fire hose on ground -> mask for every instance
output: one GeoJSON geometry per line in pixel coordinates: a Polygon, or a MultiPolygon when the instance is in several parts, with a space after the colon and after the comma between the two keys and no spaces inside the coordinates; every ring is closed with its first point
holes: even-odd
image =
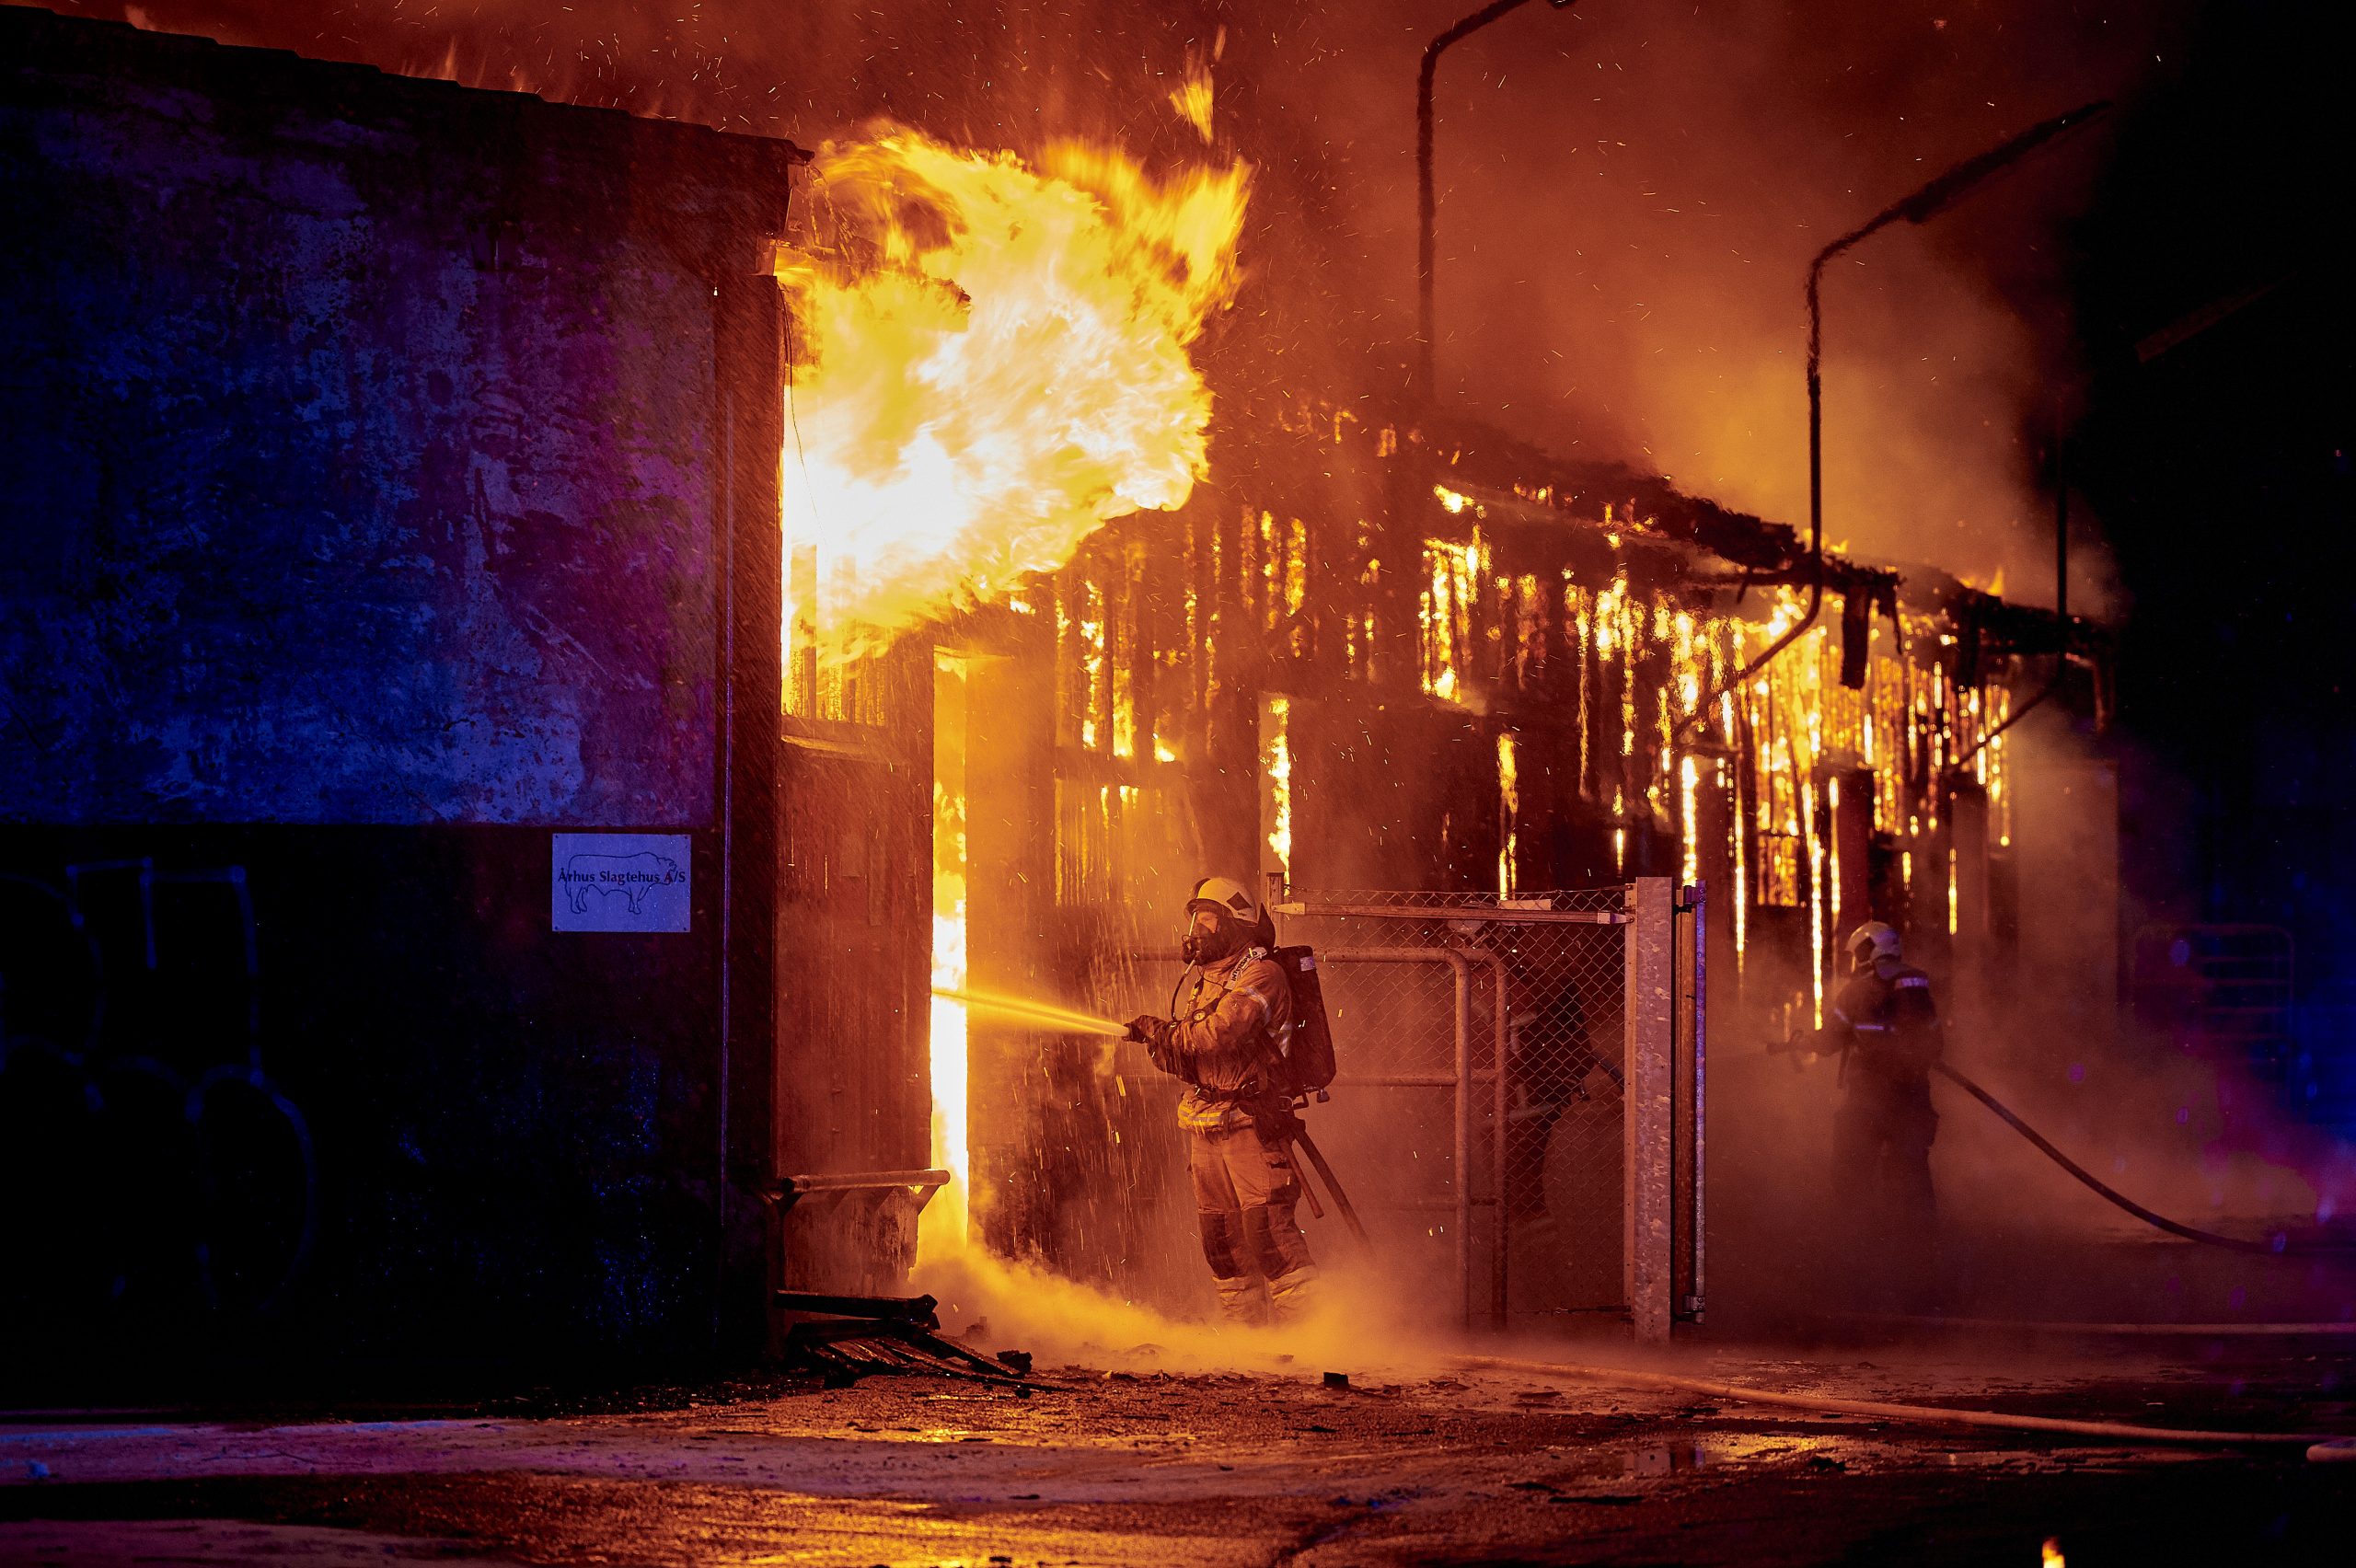
{"type": "Polygon", "coordinates": [[[2269,1255],[2349,1254],[2356,1250],[2343,1244],[2294,1244],[2281,1232],[2263,1241],[2231,1237],[2196,1228],[2161,1215],[2113,1189],[2074,1161],[1978,1083],[1945,1062],[1934,1061],[1932,1067],[1980,1102],[2068,1173],[2100,1196],[2132,1216],[2162,1230],[2193,1241],[2242,1251],[2269,1255]]]}
{"type": "MultiPolygon", "coordinates": [[[[1679,1374],[1481,1355],[1458,1357],[1456,1365],[1468,1369],[1510,1371],[1615,1386],[1669,1389],[1734,1401],[1825,1414],[1860,1415],[1892,1421],[2201,1447],[2299,1447],[2316,1462],[2356,1460],[2356,1438],[2332,1434],[2183,1429],[1763,1389],[1679,1374]]],[[[2092,1175],[1976,1082],[1944,1062],[1932,1064],[1939,1073],[1972,1096],[2058,1165],[2099,1195],[2150,1225],[2189,1240],[2266,1255],[2350,1253],[2346,1246],[2296,1246],[2280,1233],[2264,1242],[2220,1235],[2168,1218],[2131,1200],[2092,1175]]],[[[2356,1325],[2338,1324],[2247,1325],[2258,1332],[2294,1333],[2348,1332],[2356,1325]]],[[[2128,1325],[2078,1325],[2085,1329],[2133,1328],[2128,1325]]]]}
{"type": "Polygon", "coordinates": [[[2204,1447],[2301,1447],[2313,1460],[2356,1458],[2349,1438],[2331,1434],[2177,1429],[2113,1422],[2073,1419],[1770,1390],[1675,1374],[1483,1355],[1456,1357],[1455,1365],[1465,1369],[1514,1372],[1616,1386],[1670,1389],[1734,1401],[1799,1410],[1812,1413],[1869,1416],[1885,1420],[2204,1447]]]}
{"type": "MultiPolygon", "coordinates": [[[[2302,1447],[2311,1461],[2356,1459],[2356,1439],[2329,1434],[2181,1429],[1761,1389],[1684,1375],[1484,1355],[1456,1357],[1460,1368],[1514,1372],[1616,1386],[1669,1389],[1732,1401],[1823,1414],[1858,1415],[1893,1421],[2201,1447],[2302,1447]]],[[[1944,1063],[1933,1064],[2078,1180],[2138,1218],[2190,1239],[2265,1254],[2347,1250],[2291,1247],[2283,1237],[2266,1244],[2217,1235],[2168,1219],[2120,1194],[2087,1172],[1979,1085],[1944,1063]]],[[[1115,1020],[1023,999],[936,988],[937,995],[1050,1027],[1105,1037],[1125,1032],[1115,1020]]],[[[1355,1214],[1320,1152],[1303,1136],[1299,1140],[1331,1188],[1353,1232],[1365,1239],[1355,1214]]]]}
{"type": "MultiPolygon", "coordinates": [[[[2075,1161],[1981,1085],[1946,1062],[1934,1060],[1929,1066],[1980,1102],[2059,1167],[2099,1196],[2148,1225],[2192,1241],[2250,1253],[2274,1256],[2356,1255],[2356,1246],[2343,1243],[2296,1243],[2280,1231],[2266,1240],[2254,1240],[2205,1230],[2163,1216],[2114,1189],[2075,1161]]],[[[1754,1056],[1735,1059],[1765,1060],[1784,1053],[1773,1049],[1754,1056]]]]}

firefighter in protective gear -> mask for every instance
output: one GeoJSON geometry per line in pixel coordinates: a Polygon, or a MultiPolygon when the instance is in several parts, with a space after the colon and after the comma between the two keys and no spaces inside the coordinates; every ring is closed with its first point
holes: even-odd
{"type": "Polygon", "coordinates": [[[1266,929],[1258,902],[1242,882],[1214,876],[1197,882],[1189,900],[1182,955],[1189,965],[1168,1018],[1142,1016],[1129,1023],[1129,1038],[1144,1042],[1156,1066],[1186,1081],[1177,1117],[1186,1136],[1201,1237],[1223,1315],[1232,1321],[1286,1320],[1309,1306],[1318,1274],[1294,1215],[1301,1191],[1291,1143],[1297,1122],[1282,1078],[1282,1051],[1292,1021],[1292,994],[1283,969],[1268,956],[1266,929]]]}
{"type": "Polygon", "coordinates": [[[1936,1214],[1928,1157],[1938,1124],[1928,1090],[1931,1066],[1944,1053],[1944,1032],[1927,974],[1902,962],[1900,934],[1885,923],[1870,922],[1856,928],[1846,943],[1853,972],[1833,999],[1816,1048],[1841,1053],[1845,1097],[1834,1121],[1833,1176],[1836,1193],[1865,1200],[1876,1195],[1892,1243],[1901,1250],[1928,1248],[1936,1214]]]}

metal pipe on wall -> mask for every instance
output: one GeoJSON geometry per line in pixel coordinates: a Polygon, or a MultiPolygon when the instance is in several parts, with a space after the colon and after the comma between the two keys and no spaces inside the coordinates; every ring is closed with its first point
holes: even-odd
{"type": "Polygon", "coordinates": [[[1676,732],[1680,736],[1709,709],[1722,691],[1738,689],[1807,630],[1820,613],[1823,593],[1822,525],[1822,419],[1820,369],[1821,319],[1820,289],[1823,271],[1830,261],[1880,230],[1901,220],[1918,225],[1949,208],[1985,180],[2058,135],[2100,116],[2109,106],[2108,100],[2096,100],[2034,126],[1990,150],[1958,164],[1823,248],[1811,259],[1804,287],[1808,319],[1806,385],[1808,406],[1808,461],[1810,499],[1809,605],[1805,616],[1729,681],[1703,697],[1679,722],[1676,732]]]}
{"type": "MultiPolygon", "coordinates": [[[[1427,43],[1419,64],[1417,99],[1418,245],[1418,333],[1414,393],[1418,401],[1427,403],[1434,396],[1435,236],[1436,200],[1434,179],[1434,88],[1438,58],[1449,46],[1525,5],[1530,0],[1494,0],[1488,5],[1448,28],[1427,43]]],[[[1547,0],[1554,9],[1567,9],[1576,0],[1547,0]]]]}

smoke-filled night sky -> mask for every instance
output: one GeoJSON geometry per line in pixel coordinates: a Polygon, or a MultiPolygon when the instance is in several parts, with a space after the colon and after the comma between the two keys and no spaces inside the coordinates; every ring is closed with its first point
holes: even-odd
{"type": "MultiPolygon", "coordinates": [[[[1657,468],[1692,490],[1779,519],[1806,514],[1799,281],[1813,250],[1947,166],[2087,98],[2117,98],[2123,109],[1923,227],[1886,232],[1836,270],[1827,288],[1828,520],[1831,538],[1885,559],[1934,563],[2021,598],[2050,597],[2045,435],[2076,415],[2084,354],[2070,304],[2075,248],[2068,230],[2144,98],[2178,78],[2198,28],[2189,0],[2132,6],[1932,0],[1665,5],[1591,0],[1567,12],[1528,6],[1459,46],[1442,63],[1438,92],[1440,382],[1452,403],[1553,449],[1657,468]]],[[[1245,310],[1262,328],[1230,334],[1230,386],[1269,373],[1341,398],[1397,393],[1414,323],[1413,80],[1421,46],[1459,7],[1425,0],[1289,6],[750,5],[732,0],[655,9],[612,1],[298,6],[257,0],[159,0],[146,6],[66,6],[157,26],[818,142],[871,115],[891,115],[951,138],[1024,148],[1068,132],[1170,145],[1178,129],[1162,97],[1191,54],[1218,53],[1222,135],[1265,172],[1245,310]]],[[[2105,603],[2106,558],[2080,554],[2078,603],[2105,603]]]]}
{"type": "MultiPolygon", "coordinates": [[[[2122,624],[2120,716],[2175,785],[2130,798],[2130,875],[2155,911],[2292,922],[2326,974],[2352,937],[2335,892],[2356,858],[2321,785],[2350,753],[2336,626],[2350,608],[2332,561],[2348,509],[2348,329],[2330,237],[2346,222],[2344,26],[2306,6],[2230,0],[1736,0],[1710,5],[1586,0],[1567,12],[1530,5],[1451,51],[1438,79],[1439,387],[1451,406],[1559,452],[1658,469],[1690,490],[1790,522],[1805,519],[1802,274],[1813,251],[1946,167],[2087,98],[2119,105],[1925,225],[1886,230],[1833,270],[1826,288],[1827,537],[1887,561],[1932,563],[2036,604],[2051,599],[2051,432],[2069,430],[2075,508],[2073,603],[2122,624]]],[[[922,0],[778,6],[722,0],[653,8],[611,0],[293,5],[281,0],[52,1],[55,9],[817,143],[882,114],[953,139],[1030,150],[1055,134],[1115,135],[1147,157],[1184,156],[1194,137],[1166,101],[1189,62],[1215,54],[1219,139],[1256,168],[1244,294],[1206,348],[1215,387],[1274,386],[1378,403],[1403,394],[1414,318],[1414,78],[1420,48],[1470,0],[1043,5],[922,0]]]]}

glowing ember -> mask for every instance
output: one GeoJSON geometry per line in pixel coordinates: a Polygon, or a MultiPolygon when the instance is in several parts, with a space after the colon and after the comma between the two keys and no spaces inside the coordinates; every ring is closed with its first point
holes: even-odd
{"type": "Polygon", "coordinates": [[[1211,313],[1231,300],[1249,171],[1242,163],[1157,179],[1116,150],[1058,143],[1033,168],[1012,156],[957,150],[911,131],[893,130],[872,140],[828,144],[813,166],[816,235],[778,264],[799,328],[784,476],[790,644],[850,654],[872,650],[925,616],[1005,595],[1024,574],[1061,567],[1082,539],[1114,516],[1182,505],[1205,470],[1210,398],[1186,352],[1211,313]]]}

